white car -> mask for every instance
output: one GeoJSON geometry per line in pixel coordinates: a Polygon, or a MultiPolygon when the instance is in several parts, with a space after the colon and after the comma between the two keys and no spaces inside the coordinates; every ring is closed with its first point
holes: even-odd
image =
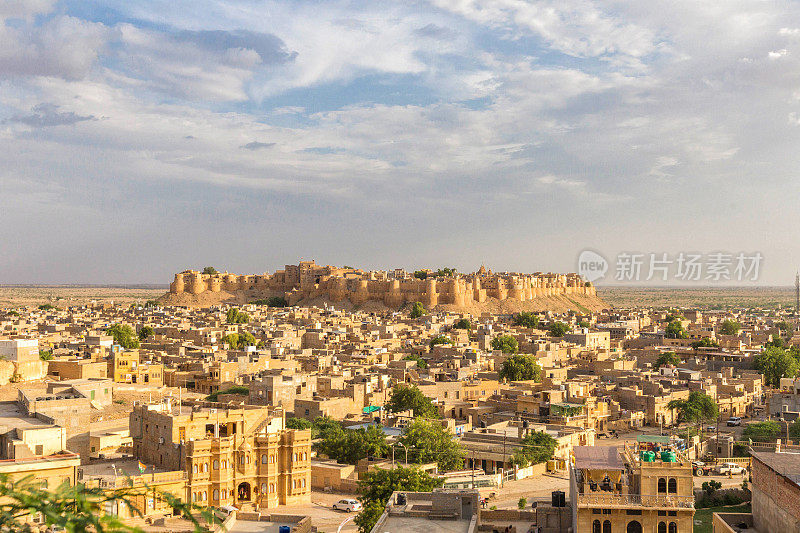
{"type": "Polygon", "coordinates": [[[743,420],[739,417],[730,417],[727,421],[726,425],[730,427],[741,426],[741,420],[743,420]]]}
{"type": "Polygon", "coordinates": [[[348,512],[354,512],[359,511],[363,508],[360,502],[354,499],[343,499],[333,504],[332,509],[336,510],[348,512]]]}
{"type": "Polygon", "coordinates": [[[737,475],[742,474],[747,470],[740,465],[736,463],[722,463],[716,467],[719,474],[727,474],[729,473],[737,475]]]}

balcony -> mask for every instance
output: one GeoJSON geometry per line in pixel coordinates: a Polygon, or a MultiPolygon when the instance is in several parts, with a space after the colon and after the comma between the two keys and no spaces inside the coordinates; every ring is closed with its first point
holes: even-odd
{"type": "Polygon", "coordinates": [[[577,494],[578,502],[578,507],[632,508],[633,507],[653,508],[674,509],[678,508],[685,509],[694,509],[694,496],[680,496],[672,494],[647,495],[631,494],[618,494],[599,492],[598,493],[582,494],[577,494]]]}

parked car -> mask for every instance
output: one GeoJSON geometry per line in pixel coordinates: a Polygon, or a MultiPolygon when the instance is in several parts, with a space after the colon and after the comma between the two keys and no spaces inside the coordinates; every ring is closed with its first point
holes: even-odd
{"type": "Polygon", "coordinates": [[[739,417],[730,417],[727,421],[727,426],[732,427],[737,426],[741,426],[741,421],[743,420],[739,417]]]}
{"type": "Polygon", "coordinates": [[[707,476],[712,472],[713,468],[711,465],[707,464],[702,461],[693,461],[692,466],[695,476],[707,476]]]}
{"type": "Polygon", "coordinates": [[[745,473],[746,469],[740,465],[736,463],[722,463],[717,466],[718,473],[723,475],[732,474],[737,475],[745,473]]]}
{"type": "Polygon", "coordinates": [[[362,510],[362,506],[360,502],[354,499],[343,499],[333,504],[332,509],[337,510],[348,512],[354,512],[362,510]]]}
{"type": "Polygon", "coordinates": [[[712,425],[708,426],[707,425],[706,431],[709,432],[715,432],[717,429],[717,427],[712,425]]]}

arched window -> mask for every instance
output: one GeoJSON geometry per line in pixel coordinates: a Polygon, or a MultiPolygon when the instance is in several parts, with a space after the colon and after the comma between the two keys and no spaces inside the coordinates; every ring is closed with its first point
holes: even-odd
{"type": "Polygon", "coordinates": [[[270,493],[274,493],[275,491],[275,487],[274,483],[270,483],[269,487],[269,491],[270,493]]]}
{"type": "Polygon", "coordinates": [[[198,465],[196,464],[194,464],[192,468],[192,472],[194,473],[198,473],[198,465]]]}
{"type": "Polygon", "coordinates": [[[219,461],[215,459],[213,462],[213,469],[215,470],[219,470],[219,461]]]}
{"type": "Polygon", "coordinates": [[[215,501],[219,501],[220,492],[219,489],[214,489],[213,494],[213,498],[215,501]]]}
{"type": "Polygon", "coordinates": [[[627,524],[626,533],[643,533],[643,531],[641,523],[635,520],[633,520],[627,524]]]}
{"type": "Polygon", "coordinates": [[[207,491],[203,491],[202,495],[202,499],[203,501],[207,501],[207,491]]]}
{"type": "Polygon", "coordinates": [[[244,465],[246,461],[245,455],[241,455],[240,458],[240,464],[244,465]]]}
{"type": "Polygon", "coordinates": [[[612,529],[611,523],[609,520],[605,520],[603,523],[603,533],[611,533],[612,529]]]}
{"type": "Polygon", "coordinates": [[[658,527],[658,533],[667,533],[667,524],[664,522],[659,522],[658,527]]]}
{"type": "Polygon", "coordinates": [[[677,480],[674,478],[669,478],[668,485],[668,493],[677,493],[677,480]]]}
{"type": "Polygon", "coordinates": [[[303,459],[304,461],[307,460],[307,452],[304,452],[303,455],[303,459]]]}
{"type": "Polygon", "coordinates": [[[203,472],[208,472],[209,467],[208,463],[204,463],[203,466],[203,472]]]}
{"type": "Polygon", "coordinates": [[[666,493],[667,491],[667,486],[666,479],[664,478],[659,478],[658,481],[658,487],[657,492],[660,493],[666,493]]]}
{"type": "Polygon", "coordinates": [[[261,493],[263,494],[267,494],[267,483],[262,483],[261,486],[261,493]]]}
{"type": "Polygon", "coordinates": [[[271,454],[269,462],[272,464],[276,463],[275,462],[275,457],[276,456],[272,455],[271,454]]]}
{"type": "Polygon", "coordinates": [[[677,524],[676,522],[670,522],[669,527],[669,533],[678,533],[678,529],[677,524]]]}
{"type": "Polygon", "coordinates": [[[592,529],[592,533],[602,533],[601,530],[601,524],[600,520],[594,520],[593,523],[592,529]]]}
{"type": "Polygon", "coordinates": [[[262,454],[264,455],[261,455],[261,463],[263,464],[267,464],[268,460],[268,456],[266,454],[262,454]]]}

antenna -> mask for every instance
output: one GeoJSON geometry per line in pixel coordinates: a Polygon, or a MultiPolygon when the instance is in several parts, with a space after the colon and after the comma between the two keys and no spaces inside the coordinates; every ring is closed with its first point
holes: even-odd
{"type": "Polygon", "coordinates": [[[798,271],[796,275],[795,286],[795,294],[796,302],[795,313],[800,315],[800,271],[798,271]]]}

